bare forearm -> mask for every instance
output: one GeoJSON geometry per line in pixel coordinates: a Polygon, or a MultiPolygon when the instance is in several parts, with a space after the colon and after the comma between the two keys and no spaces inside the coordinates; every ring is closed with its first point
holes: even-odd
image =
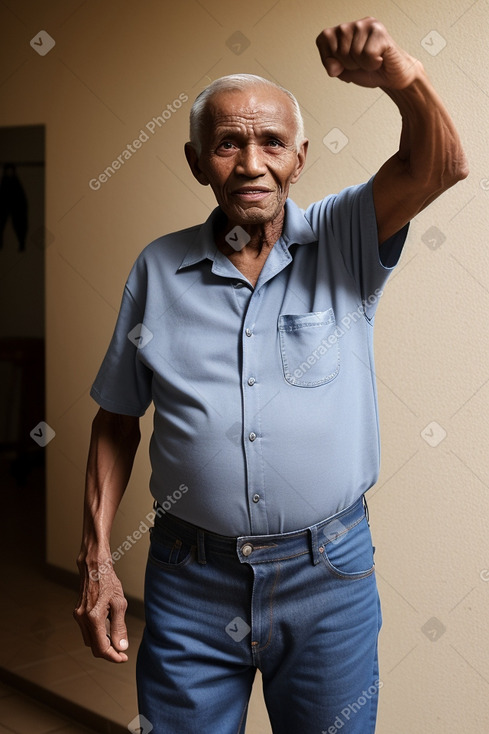
{"type": "Polygon", "coordinates": [[[87,558],[93,556],[100,560],[100,554],[109,555],[109,539],[113,521],[129,480],[140,437],[138,419],[108,413],[100,410],[93,421],[87,469],[85,495],[82,552],[87,558]]]}
{"type": "Polygon", "coordinates": [[[468,167],[459,137],[447,111],[428,79],[420,62],[396,44],[383,25],[374,18],[370,17],[323,30],[317,40],[322,62],[330,76],[362,86],[382,88],[396,104],[402,116],[402,130],[399,151],[384,164],[375,176],[373,191],[380,244],[397,232],[443,191],[468,175],[468,167]]]}
{"type": "MultiPolygon", "coordinates": [[[[402,117],[402,130],[399,151],[382,166],[376,177],[375,185],[377,192],[381,193],[383,187],[388,195],[383,198],[392,208],[406,208],[406,223],[413,215],[413,208],[419,212],[438,196],[468,174],[468,165],[458,133],[443,103],[429,81],[420,63],[416,62],[418,71],[413,82],[403,89],[383,89],[397,105],[402,117]],[[397,189],[392,187],[392,181],[397,179],[403,182],[397,189]]],[[[388,222],[389,217],[382,218],[388,222]]]]}
{"type": "Polygon", "coordinates": [[[418,61],[419,71],[413,83],[401,90],[383,89],[399,108],[403,123],[400,145],[397,157],[407,173],[414,178],[421,179],[427,178],[444,190],[465,176],[468,172],[467,162],[458,133],[442,101],[430,82],[418,61]]]}
{"type": "Polygon", "coordinates": [[[82,545],[77,560],[80,576],[80,596],[73,615],[81,630],[85,644],[91,648],[94,655],[118,663],[127,661],[127,631],[124,619],[127,605],[121,584],[111,565],[107,566],[107,561],[111,562],[110,551],[110,533],[113,520],[129,480],[140,437],[138,418],[110,413],[100,408],[93,422],[87,469],[82,545]],[[107,633],[106,624],[109,624],[110,634],[107,633]]]}

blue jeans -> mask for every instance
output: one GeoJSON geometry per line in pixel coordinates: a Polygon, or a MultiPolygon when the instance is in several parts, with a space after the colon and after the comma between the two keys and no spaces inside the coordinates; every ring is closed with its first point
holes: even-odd
{"type": "Polygon", "coordinates": [[[262,672],[264,697],[274,734],[374,734],[378,693],[382,683],[378,677],[377,640],[381,619],[370,532],[362,496],[353,506],[310,528],[287,534],[230,538],[210,533],[166,514],[156,518],[152,535],[145,582],[146,626],[138,655],[137,670],[139,709],[142,722],[149,721],[155,734],[244,734],[248,702],[256,669],[262,672]]]}

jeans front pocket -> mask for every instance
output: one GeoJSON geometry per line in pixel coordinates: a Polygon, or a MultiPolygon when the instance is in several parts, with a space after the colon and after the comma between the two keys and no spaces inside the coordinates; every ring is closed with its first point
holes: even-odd
{"type": "Polygon", "coordinates": [[[333,575],[343,579],[359,579],[371,575],[374,570],[374,552],[370,530],[366,516],[349,527],[345,527],[339,519],[334,519],[323,528],[324,541],[322,545],[323,549],[321,556],[326,566],[333,575]]]}
{"type": "Polygon", "coordinates": [[[312,312],[304,314],[281,314],[278,323],[282,364],[285,380],[291,385],[303,387],[315,387],[328,383],[337,376],[340,366],[340,354],[337,334],[335,334],[336,324],[333,307],[324,311],[312,312]]]}
{"type": "Polygon", "coordinates": [[[151,537],[149,553],[149,560],[152,564],[164,569],[174,570],[181,568],[189,563],[193,556],[194,547],[184,542],[180,539],[170,534],[165,533],[161,527],[151,528],[151,537]]]}

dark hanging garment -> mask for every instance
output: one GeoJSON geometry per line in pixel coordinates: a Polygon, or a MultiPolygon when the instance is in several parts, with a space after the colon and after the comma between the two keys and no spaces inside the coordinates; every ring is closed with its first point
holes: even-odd
{"type": "Polygon", "coordinates": [[[3,235],[4,229],[9,217],[11,217],[14,230],[19,242],[19,251],[25,251],[26,238],[28,225],[28,211],[27,198],[22,185],[18,178],[13,164],[5,164],[0,182],[0,250],[3,245],[3,235]]]}

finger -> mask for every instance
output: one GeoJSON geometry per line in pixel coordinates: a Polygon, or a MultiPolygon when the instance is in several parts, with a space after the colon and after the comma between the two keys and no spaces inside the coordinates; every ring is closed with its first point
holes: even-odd
{"type": "Polygon", "coordinates": [[[86,626],[84,616],[84,611],[81,607],[77,607],[73,612],[73,616],[75,620],[79,626],[81,631],[84,643],[86,646],[91,647],[91,639],[90,634],[86,626]]]}
{"type": "Polygon", "coordinates": [[[359,57],[359,61],[362,67],[367,70],[372,71],[378,70],[382,65],[384,61],[384,55],[391,45],[390,41],[383,27],[373,24],[365,40],[361,55],[359,57]]]}
{"type": "Polygon", "coordinates": [[[109,635],[107,635],[107,639],[110,643],[107,649],[101,657],[103,657],[107,660],[111,662],[120,663],[128,661],[128,657],[126,653],[118,650],[113,645],[109,635]]]}
{"type": "Polygon", "coordinates": [[[334,57],[337,51],[337,40],[334,28],[326,28],[320,33],[316,39],[316,42],[323,64],[328,57],[334,57]]]}
{"type": "Polygon", "coordinates": [[[362,52],[367,36],[364,24],[360,20],[356,23],[345,23],[329,29],[325,29],[324,34],[324,41],[322,44],[322,61],[326,68],[329,66],[334,68],[334,73],[329,76],[339,76],[338,70],[341,64],[342,70],[355,70],[359,68],[358,59],[362,52]],[[328,60],[332,58],[338,62],[334,65],[328,60]],[[354,50],[354,44],[357,43],[358,55],[354,50]]]}
{"type": "Polygon", "coordinates": [[[128,656],[124,653],[119,652],[114,648],[108,635],[106,635],[106,643],[104,647],[100,648],[98,646],[92,647],[92,652],[95,657],[102,658],[110,662],[118,663],[127,662],[128,656]]]}
{"type": "Polygon", "coordinates": [[[84,642],[84,644],[92,649],[92,651],[98,647],[99,641],[94,624],[94,617],[88,613],[86,607],[79,607],[74,610],[73,615],[81,630],[84,642]]]}
{"type": "Polygon", "coordinates": [[[361,21],[355,24],[350,47],[350,57],[357,65],[357,67],[366,70],[376,70],[382,63],[382,41],[376,26],[368,22],[361,21]]]}
{"type": "MultiPolygon", "coordinates": [[[[335,57],[341,61],[345,66],[345,68],[348,68],[352,62],[351,50],[355,29],[353,24],[347,23],[349,24],[341,24],[334,29],[337,42],[337,47],[335,57]]],[[[356,68],[356,63],[353,67],[356,68]]]]}
{"type": "Polygon", "coordinates": [[[337,59],[332,57],[327,57],[323,62],[327,72],[330,77],[339,77],[345,68],[343,64],[337,59]]]}
{"type": "Polygon", "coordinates": [[[128,638],[127,629],[125,623],[125,614],[127,607],[127,600],[123,597],[112,602],[110,613],[110,632],[109,632],[113,647],[119,652],[124,651],[128,648],[128,638]]]}
{"type": "Polygon", "coordinates": [[[345,23],[332,28],[327,28],[317,37],[316,41],[322,61],[330,76],[338,76],[344,71],[354,71],[358,69],[369,71],[376,71],[382,64],[382,53],[388,45],[388,39],[392,42],[383,25],[371,16],[352,23],[345,23]]]}
{"type": "Polygon", "coordinates": [[[90,645],[92,652],[95,657],[100,657],[113,662],[125,662],[128,658],[126,654],[115,649],[109,636],[106,631],[107,610],[104,610],[103,618],[99,611],[95,606],[87,615],[90,633],[91,644],[90,645]]]}
{"type": "Polygon", "coordinates": [[[86,620],[87,605],[86,602],[86,592],[85,585],[82,583],[79,594],[79,597],[75,608],[73,612],[73,616],[80,628],[85,646],[91,647],[91,635],[86,620]]]}
{"type": "Polygon", "coordinates": [[[382,25],[369,18],[354,23],[341,25],[336,28],[337,40],[337,51],[335,56],[342,64],[345,70],[352,71],[358,70],[375,71],[382,65],[382,53],[386,45],[385,40],[386,33],[382,25]]]}
{"type": "Polygon", "coordinates": [[[326,28],[320,33],[316,39],[316,44],[318,48],[323,65],[330,77],[337,77],[343,72],[345,67],[337,57],[338,55],[338,39],[336,33],[336,28],[326,28]]]}

